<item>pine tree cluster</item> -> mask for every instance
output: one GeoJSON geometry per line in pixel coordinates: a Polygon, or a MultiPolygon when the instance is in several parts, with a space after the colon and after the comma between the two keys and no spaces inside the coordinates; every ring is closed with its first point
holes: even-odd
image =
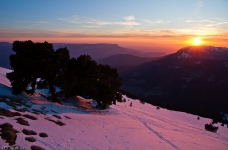
{"type": "Polygon", "coordinates": [[[67,97],[78,95],[90,97],[97,101],[98,106],[105,109],[108,105],[115,104],[116,100],[121,102],[122,96],[116,91],[121,87],[122,83],[117,70],[107,65],[100,65],[95,62],[89,55],[82,55],[77,58],[70,58],[69,52],[67,48],[60,48],[54,51],[52,44],[47,42],[39,43],[35,43],[29,40],[30,41],[13,41],[13,50],[16,54],[10,55],[10,64],[13,69],[12,73],[7,73],[7,77],[10,81],[13,89],[13,94],[19,94],[23,91],[32,94],[35,92],[36,88],[41,88],[48,87],[50,92],[52,101],[61,103],[57,96],[55,89],[56,86],[60,87],[64,96],[67,97]],[[30,87],[30,90],[26,90],[30,87]],[[39,79],[39,82],[36,80],[39,79]]]}

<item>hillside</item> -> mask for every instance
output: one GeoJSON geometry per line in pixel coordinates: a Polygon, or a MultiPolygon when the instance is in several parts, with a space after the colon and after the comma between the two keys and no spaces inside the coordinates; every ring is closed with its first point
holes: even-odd
{"type": "Polygon", "coordinates": [[[97,61],[98,64],[102,64],[111,66],[112,67],[117,69],[119,74],[123,74],[128,71],[137,66],[150,61],[159,59],[161,57],[152,57],[154,58],[146,57],[142,57],[136,56],[129,54],[117,54],[97,61]]]}
{"type": "Polygon", "coordinates": [[[116,44],[70,44],[58,43],[54,43],[53,45],[54,49],[56,49],[62,47],[67,47],[70,53],[70,56],[73,57],[77,58],[79,56],[85,54],[89,55],[95,60],[99,60],[108,57],[112,55],[119,54],[123,54],[138,53],[138,51],[121,47],[116,44]]]}
{"type": "MultiPolygon", "coordinates": [[[[157,149],[165,149],[169,150],[176,149],[215,149],[226,150],[228,145],[228,131],[226,126],[221,126],[218,123],[219,130],[215,133],[204,130],[204,125],[211,122],[210,119],[204,118],[197,120],[197,116],[179,112],[171,111],[164,109],[156,109],[156,107],[149,104],[142,104],[140,101],[131,99],[125,96],[126,102],[110,106],[110,108],[106,110],[96,110],[94,100],[87,100],[81,97],[71,98],[64,102],[64,106],[48,101],[38,93],[32,96],[22,95],[12,98],[12,95],[7,95],[5,98],[3,93],[1,93],[0,101],[1,113],[3,108],[12,112],[18,112],[23,116],[16,116],[8,117],[4,114],[0,113],[0,124],[7,123],[12,124],[14,129],[18,131],[15,145],[22,146],[26,149],[28,149],[33,145],[39,146],[45,149],[64,149],[66,150],[79,149],[141,149],[142,147],[146,150],[157,149]],[[29,126],[19,124],[15,119],[19,118],[21,117],[28,122],[29,126]],[[22,131],[23,129],[32,130],[38,134],[35,135],[25,135],[22,131]],[[24,139],[27,137],[33,137],[36,142],[30,142],[24,139]],[[48,137],[41,137],[38,133],[46,133],[48,137]],[[28,119],[30,118],[34,118],[36,120],[28,119]],[[130,107],[130,103],[132,103],[132,107],[130,107]]],[[[5,83],[3,74],[8,71],[1,67],[1,75],[0,84],[5,83]]],[[[5,147],[9,144],[0,138],[0,145],[5,147]]],[[[0,91],[4,90],[2,85],[0,87],[0,91]]],[[[44,91],[38,91],[44,93],[44,91]]]]}
{"type": "Polygon", "coordinates": [[[113,55],[98,61],[97,61],[99,64],[103,64],[115,67],[116,66],[137,66],[142,64],[143,63],[158,59],[158,58],[141,57],[136,56],[129,54],[116,54],[118,55],[113,55]]]}
{"type": "Polygon", "coordinates": [[[122,89],[128,92],[144,99],[151,103],[171,109],[183,111],[209,117],[222,118],[220,112],[227,113],[228,107],[228,69],[228,50],[225,48],[221,48],[203,46],[199,47],[188,47],[180,50],[161,59],[144,64],[123,75],[123,84],[122,89]]]}
{"type": "Polygon", "coordinates": [[[137,56],[142,57],[158,57],[166,55],[164,54],[166,53],[158,52],[142,52],[138,50],[131,49],[122,47],[117,44],[107,44],[103,43],[93,44],[72,44],[58,43],[54,43],[53,45],[54,49],[56,49],[62,47],[67,47],[70,53],[71,57],[77,57],[84,54],[90,55],[93,59],[97,61],[98,60],[104,59],[113,55],[122,54],[128,54],[137,56]]]}
{"type": "MultiPolygon", "coordinates": [[[[57,49],[63,47],[67,47],[70,53],[70,56],[76,58],[83,54],[90,55],[93,59],[97,61],[101,60],[101,64],[103,61],[105,62],[110,59],[114,59],[110,56],[116,55],[120,55],[119,59],[123,58],[120,56],[125,56],[125,58],[128,54],[127,60],[131,59],[132,61],[132,58],[128,58],[132,55],[134,55],[136,60],[138,61],[133,63],[140,64],[145,61],[143,60],[138,60],[144,58],[147,60],[153,57],[158,57],[166,55],[164,54],[166,53],[156,52],[142,52],[137,50],[125,48],[120,46],[117,44],[72,44],[58,43],[54,43],[52,48],[57,49]],[[112,58],[107,58],[110,57],[112,58]]],[[[3,67],[7,68],[12,69],[10,65],[9,56],[14,53],[12,49],[12,43],[4,42],[0,42],[0,67],[3,67]]],[[[120,66],[126,62],[124,60],[120,66]]]]}

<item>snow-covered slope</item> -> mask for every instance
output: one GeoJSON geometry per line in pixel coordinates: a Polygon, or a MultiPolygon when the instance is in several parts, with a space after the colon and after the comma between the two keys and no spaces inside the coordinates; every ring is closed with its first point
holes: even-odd
{"type": "MultiPolygon", "coordinates": [[[[228,146],[228,130],[227,126],[221,126],[218,123],[219,128],[216,134],[205,130],[204,125],[211,122],[211,120],[206,118],[200,118],[198,121],[196,116],[180,112],[177,112],[164,109],[157,109],[156,107],[149,104],[143,104],[136,100],[125,97],[127,103],[117,103],[117,105],[112,105],[108,110],[96,110],[93,101],[84,99],[80,97],[70,99],[69,102],[65,102],[65,105],[60,105],[48,101],[39,95],[37,94],[34,96],[29,97],[24,96],[23,100],[27,100],[26,105],[17,106],[18,109],[27,108],[27,112],[19,112],[22,114],[29,114],[37,117],[37,120],[32,120],[21,116],[29,122],[30,126],[25,126],[18,124],[15,119],[19,116],[11,117],[0,116],[0,125],[7,122],[13,125],[14,128],[20,132],[17,134],[16,145],[22,146],[29,150],[32,145],[40,146],[48,150],[56,149],[54,150],[92,150],[97,149],[101,150],[105,149],[113,150],[117,149],[126,150],[137,150],[141,149],[146,150],[158,149],[167,150],[177,149],[190,150],[208,150],[212,149],[227,150],[228,146]],[[27,129],[35,131],[38,135],[26,135],[21,132],[23,129],[27,129]],[[36,142],[29,142],[25,140],[25,137],[32,137],[36,138],[36,142]],[[66,125],[60,126],[51,121],[46,119],[63,122],[66,125]],[[48,137],[42,139],[38,134],[42,132],[47,133],[48,137]],[[36,114],[31,112],[38,111],[44,114],[36,114]],[[54,115],[58,115],[62,119],[57,119],[54,115]],[[132,107],[129,106],[132,101],[132,107]]],[[[0,107],[5,108],[13,112],[17,112],[13,108],[5,103],[1,97],[0,107]]],[[[0,147],[9,145],[5,141],[0,138],[0,147]]],[[[10,97],[5,100],[10,102],[10,97]]],[[[2,90],[0,85],[0,91],[2,90]]]]}
{"type": "Polygon", "coordinates": [[[2,95],[14,97],[16,96],[12,95],[12,91],[10,87],[11,87],[11,83],[10,82],[6,77],[6,73],[12,72],[12,70],[7,69],[0,67],[0,96],[2,95]]]}
{"type": "Polygon", "coordinates": [[[12,72],[12,70],[7,69],[0,67],[0,84],[7,85],[5,86],[11,87],[10,84],[11,86],[10,82],[6,77],[6,73],[12,72]]]}

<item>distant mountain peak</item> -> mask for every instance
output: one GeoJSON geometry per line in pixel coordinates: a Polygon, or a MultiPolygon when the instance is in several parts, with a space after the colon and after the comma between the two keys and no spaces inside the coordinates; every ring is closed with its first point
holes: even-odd
{"type": "Polygon", "coordinates": [[[228,48],[224,47],[206,46],[187,46],[189,47],[185,47],[177,51],[177,57],[178,59],[185,58],[195,58],[204,59],[221,60],[228,60],[228,48]]]}
{"type": "Polygon", "coordinates": [[[228,49],[223,47],[203,46],[192,46],[190,47],[186,47],[181,49],[175,53],[166,56],[156,60],[145,63],[128,71],[121,75],[123,82],[122,88],[123,90],[146,100],[152,103],[168,108],[175,109],[187,112],[192,112],[201,116],[203,112],[205,116],[212,116],[216,114],[220,117],[220,112],[224,112],[228,113],[228,77],[228,49]]]}
{"type": "Polygon", "coordinates": [[[203,46],[191,46],[185,47],[180,49],[179,51],[194,51],[209,52],[227,52],[228,54],[228,48],[224,47],[220,47],[210,46],[201,45],[203,46]]]}

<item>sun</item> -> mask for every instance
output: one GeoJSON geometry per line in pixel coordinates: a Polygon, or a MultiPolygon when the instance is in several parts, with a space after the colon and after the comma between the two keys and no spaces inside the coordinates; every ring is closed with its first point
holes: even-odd
{"type": "Polygon", "coordinates": [[[200,45],[201,44],[201,40],[198,38],[194,38],[193,40],[193,44],[196,45],[200,45]]]}

